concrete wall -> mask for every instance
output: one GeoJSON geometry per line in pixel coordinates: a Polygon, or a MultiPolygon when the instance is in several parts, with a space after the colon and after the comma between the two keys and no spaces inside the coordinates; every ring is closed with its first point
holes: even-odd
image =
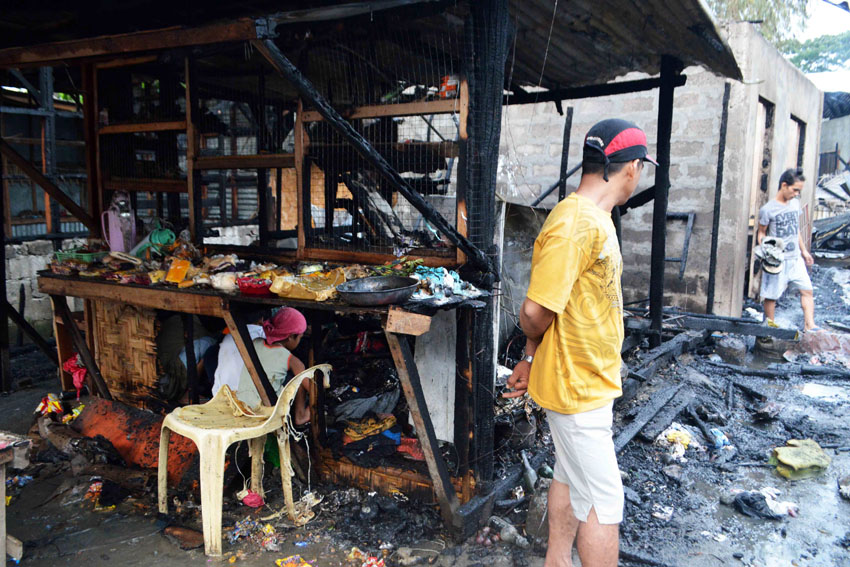
{"type": "Polygon", "coordinates": [[[822,153],[834,151],[837,143],[840,156],[846,161],[850,152],[850,115],[823,121],[820,142],[820,152],[822,153]]]}
{"type": "MultiPolygon", "coordinates": [[[[747,237],[754,153],[757,144],[754,139],[759,96],[775,104],[775,126],[769,143],[773,156],[768,181],[770,195],[775,194],[775,184],[783,170],[797,163],[785,163],[790,147],[791,114],[806,123],[804,167],[811,180],[816,176],[822,93],[747,24],[737,24],[728,29],[730,43],[744,72],[745,83],[734,82],[731,87],[727,139],[724,163],[717,282],[715,289],[715,314],[740,315],[747,262],[747,237]]],[[[665,281],[666,303],[703,313],[706,304],[714,197],[725,80],[697,67],[686,68],[687,84],[675,90],[671,158],[671,184],[669,212],[696,212],[685,277],[679,280],[679,263],[667,263],[665,281]]],[[[503,119],[498,186],[499,197],[510,202],[527,205],[558,178],[563,140],[564,116],[559,116],[553,103],[508,107],[503,119]]],[[[650,152],[654,152],[657,133],[657,91],[563,102],[575,109],[570,137],[569,168],[580,162],[583,136],[596,121],[609,117],[624,117],[644,128],[650,141],[650,152]]],[[[629,212],[623,219],[624,298],[626,302],[648,298],[652,203],[629,212]]],[[[671,219],[668,223],[667,257],[681,257],[686,223],[671,219]]],[[[654,184],[653,167],[646,167],[638,192],[654,184]]],[[[812,185],[807,183],[802,202],[813,203],[812,185]]],[[[578,173],[568,181],[568,193],[576,188],[578,173]]],[[[554,194],[542,203],[549,209],[557,201],[554,194]]],[[[621,80],[639,79],[646,76],[632,73],[621,80]]],[[[524,290],[513,289],[513,296],[524,296],[524,290]]],[[[529,268],[518,264],[505,270],[529,268]]]]}
{"type": "MultiPolygon", "coordinates": [[[[14,308],[18,309],[22,284],[25,297],[25,318],[44,336],[52,336],[52,305],[48,296],[40,293],[37,288],[37,272],[45,269],[52,258],[54,250],[51,241],[40,240],[14,245],[6,245],[6,275],[7,299],[14,308]]],[[[75,247],[83,244],[82,240],[67,240],[62,242],[62,249],[75,247]]],[[[82,309],[82,301],[75,299],[72,308],[76,310],[82,309]]],[[[12,341],[16,337],[17,327],[10,323],[12,341]]]]}

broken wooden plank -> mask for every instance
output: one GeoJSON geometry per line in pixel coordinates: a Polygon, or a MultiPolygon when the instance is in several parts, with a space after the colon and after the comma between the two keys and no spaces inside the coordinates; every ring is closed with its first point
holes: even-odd
{"type": "Polygon", "coordinates": [[[400,334],[416,336],[422,335],[430,330],[431,321],[431,317],[424,315],[409,312],[397,307],[389,307],[385,329],[386,331],[400,334]]]}
{"type": "Polygon", "coordinates": [[[624,427],[616,436],[614,440],[615,450],[619,454],[625,447],[643,428],[679,391],[684,386],[680,384],[665,387],[661,391],[653,393],[650,401],[643,406],[633,421],[624,427]]]}
{"type": "Polygon", "coordinates": [[[419,375],[406,337],[387,331],[385,334],[412,417],[418,438],[420,442],[439,505],[441,514],[447,526],[454,525],[454,515],[459,506],[457,495],[451,481],[447,466],[441,454],[422,388],[419,375]]]}
{"type": "Polygon", "coordinates": [[[787,379],[793,375],[823,376],[828,377],[850,378],[850,371],[832,367],[806,364],[796,364],[792,363],[772,365],[767,368],[752,368],[744,366],[706,360],[706,363],[715,367],[744,375],[772,378],[787,379]]]}
{"type": "Polygon", "coordinates": [[[689,389],[685,388],[676,393],[669,403],[662,407],[658,414],[647,423],[640,432],[639,436],[643,439],[650,442],[654,441],[678,416],[691,402],[696,395],[689,389]]]}
{"type": "Polygon", "coordinates": [[[705,330],[723,332],[760,337],[772,337],[780,339],[792,340],[797,337],[798,333],[795,329],[787,329],[771,327],[758,322],[732,321],[733,320],[705,317],[684,316],[665,322],[665,325],[671,325],[686,329],[697,330],[705,330]]]}

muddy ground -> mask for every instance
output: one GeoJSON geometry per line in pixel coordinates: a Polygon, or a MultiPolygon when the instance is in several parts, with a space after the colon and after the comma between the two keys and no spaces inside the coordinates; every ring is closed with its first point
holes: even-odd
{"type": "MultiPolygon", "coordinates": [[[[717,347],[710,344],[680,357],[642,386],[634,400],[616,405],[615,435],[671,383],[693,393],[695,406],[702,406],[708,426],[721,428],[737,450],[734,457],[723,463],[713,460],[710,452],[688,448],[685,462],[673,462],[665,449],[637,437],[618,456],[628,494],[620,546],[632,556],[639,555],[663,565],[700,566],[730,565],[777,566],[819,566],[850,565],[850,502],[839,497],[836,481],[850,472],[850,432],[850,380],[821,377],[761,378],[730,373],[715,366],[717,347]],[[826,447],[832,462],[824,473],[806,480],[791,481],[779,476],[766,460],[771,450],[793,438],[812,438],[826,447]],[[799,516],[771,520],[748,518],[720,500],[733,489],[754,490],[769,486],[781,490],[781,498],[798,504],[799,516]],[[728,407],[728,379],[762,393],[781,408],[776,419],[758,423],[753,414],[764,403],[735,386],[732,407],[728,407]]],[[[123,500],[114,509],[96,510],[84,496],[91,483],[89,474],[74,475],[70,464],[51,451],[33,457],[33,465],[25,472],[36,479],[25,486],[8,488],[13,500],[7,508],[9,531],[26,543],[23,566],[74,565],[221,565],[272,566],[275,560],[297,554],[316,565],[355,565],[345,559],[354,545],[374,556],[387,556],[387,564],[401,564],[407,555],[424,564],[475,566],[542,565],[544,547],[537,545],[525,550],[502,542],[488,548],[471,539],[458,545],[441,526],[435,507],[382,497],[343,487],[311,486],[324,500],[313,509],[318,516],[305,527],[292,528],[272,519],[280,541],[278,551],[263,550],[258,540],[240,539],[232,544],[225,533],[223,559],[207,559],[201,549],[183,550],[163,530],[168,524],[200,529],[200,513],[192,495],[178,494],[169,518],[157,517],[154,487],[123,500]]],[[[0,428],[26,434],[32,423],[32,410],[46,392],[56,390],[56,373],[39,353],[28,350],[13,357],[13,370],[22,386],[14,393],[0,398],[0,428]]],[[[850,324],[850,270],[841,266],[818,267],[813,272],[819,325],[827,329],[826,320],[850,324]]],[[[256,519],[280,509],[282,498],[277,472],[268,467],[265,484],[270,505],[256,513],[226,497],[223,525],[226,530],[243,518],[256,519]]],[[[497,466],[502,471],[517,461],[517,443],[504,434],[498,438],[497,466]]],[[[777,319],[785,326],[800,326],[803,320],[796,297],[780,302],[777,319]]],[[[740,337],[751,349],[740,359],[726,361],[758,367],[773,363],[752,352],[753,338],[740,337]]],[[[524,526],[527,504],[497,510],[522,530],[524,526]]],[[[677,418],[700,444],[708,445],[694,422],[683,414],[677,418]]],[[[531,445],[545,451],[548,436],[543,423],[531,445]]],[[[635,367],[646,348],[640,348],[627,359],[635,367]]],[[[308,488],[295,482],[296,498],[308,488]]],[[[621,565],[641,565],[623,558],[621,565]]]]}

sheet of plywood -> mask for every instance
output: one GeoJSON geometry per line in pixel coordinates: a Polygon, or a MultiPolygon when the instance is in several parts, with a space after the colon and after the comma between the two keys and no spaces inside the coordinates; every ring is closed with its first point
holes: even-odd
{"type": "Polygon", "coordinates": [[[454,412],[456,361],[455,359],[457,330],[455,311],[441,311],[431,318],[430,331],[416,338],[414,360],[417,366],[429,413],[438,439],[450,442],[454,442],[454,412]]]}

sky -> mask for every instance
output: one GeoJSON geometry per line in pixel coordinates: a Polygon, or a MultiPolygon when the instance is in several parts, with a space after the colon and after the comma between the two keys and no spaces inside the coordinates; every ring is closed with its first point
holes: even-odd
{"type": "MultiPolygon", "coordinates": [[[[803,41],[826,35],[835,35],[850,30],[850,13],[827,3],[822,0],[810,0],[808,8],[809,16],[805,29],[799,34],[798,39],[803,41]]],[[[850,69],[830,72],[808,74],[807,77],[820,89],[826,92],[833,91],[850,91],[850,69]]]]}

